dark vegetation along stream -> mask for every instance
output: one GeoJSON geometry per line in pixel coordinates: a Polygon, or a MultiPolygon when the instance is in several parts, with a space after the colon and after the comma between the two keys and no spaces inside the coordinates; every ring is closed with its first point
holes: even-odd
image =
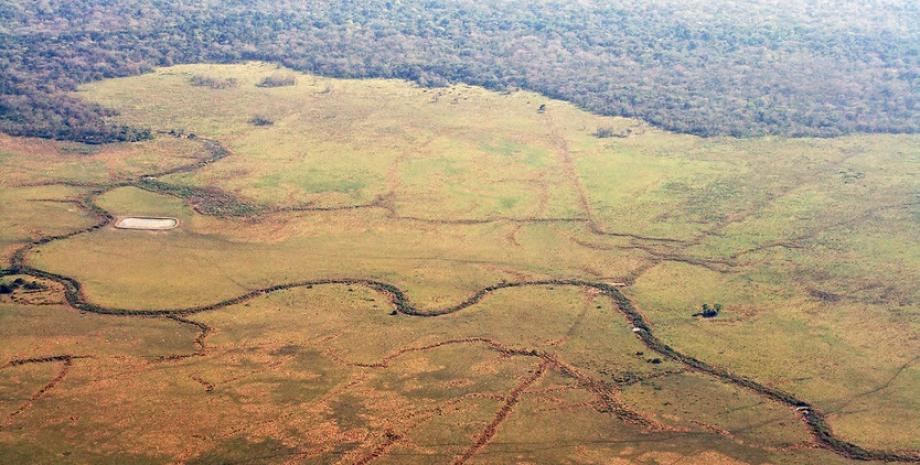
{"type": "MultiPolygon", "coordinates": [[[[37,246],[91,232],[109,225],[115,217],[95,203],[96,197],[115,188],[131,186],[188,199],[187,192],[210,192],[191,188],[178,187],[154,179],[171,174],[194,171],[227,156],[231,153],[216,141],[199,138],[211,156],[194,163],[124,181],[107,184],[81,184],[77,186],[91,188],[90,192],[78,204],[84,210],[98,219],[96,224],[64,234],[40,237],[20,249],[13,255],[10,268],[0,270],[0,276],[15,275],[27,275],[56,282],[63,286],[67,303],[75,309],[88,313],[126,317],[161,317],[198,328],[199,334],[194,343],[200,348],[196,353],[162,357],[168,361],[203,354],[205,347],[204,339],[212,329],[206,325],[186,318],[191,315],[232,306],[271,293],[292,289],[328,285],[364,286],[387,296],[398,313],[409,316],[431,318],[455,313],[473,306],[490,294],[504,289],[536,287],[574,287],[595,289],[613,302],[634,330],[635,334],[651,351],[685,366],[689,369],[754,392],[773,401],[786,405],[798,415],[820,445],[844,457],[859,460],[874,460],[888,462],[920,462],[920,451],[892,451],[867,449],[839,438],[832,431],[820,409],[790,393],[774,388],[707,363],[676,350],[656,337],[651,326],[625,295],[616,287],[607,283],[576,279],[554,279],[497,283],[481,289],[459,303],[444,308],[427,310],[415,307],[400,287],[385,282],[368,279],[320,279],[283,283],[259,289],[219,302],[201,306],[171,309],[124,309],[101,306],[87,301],[82,292],[80,282],[73,278],[30,267],[25,260],[27,253],[37,246]]],[[[6,366],[16,366],[32,363],[65,362],[65,370],[74,359],[86,357],[73,355],[52,356],[9,361],[6,366]]],[[[198,209],[202,212],[216,214],[220,210],[198,209]]],[[[261,210],[256,207],[250,206],[253,213],[261,210]]],[[[311,210],[308,205],[297,210],[311,210]]]]}

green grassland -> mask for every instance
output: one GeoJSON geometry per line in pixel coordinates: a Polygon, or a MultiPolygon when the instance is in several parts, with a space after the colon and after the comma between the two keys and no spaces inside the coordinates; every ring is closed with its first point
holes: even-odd
{"type": "MultiPolygon", "coordinates": [[[[182,65],[84,86],[77,95],[120,111],[118,120],[159,132],[153,141],[97,147],[10,138],[0,139],[0,241],[6,262],[29,241],[87,228],[101,220],[87,208],[93,205],[113,216],[170,216],[180,220],[176,230],[153,232],[104,227],[34,246],[24,253],[24,266],[77,279],[88,303],[140,312],[204,306],[278,284],[322,279],[370,279],[396,285],[421,309],[447,308],[494,283],[572,278],[618,285],[666,345],[717,367],[795,395],[823,412],[836,436],[870,449],[910,453],[920,448],[916,425],[920,404],[920,137],[863,134],[834,139],[706,139],[660,131],[632,119],[602,117],[529,92],[496,93],[468,86],[425,89],[397,80],[334,80],[297,73],[295,86],[257,87],[263,77],[288,72],[259,62],[239,65],[182,65]],[[220,89],[190,85],[193,75],[237,80],[238,86],[220,89]],[[199,201],[205,196],[244,206],[216,215],[199,201]],[[209,158],[209,141],[227,147],[227,157],[187,169],[176,169],[209,158]],[[717,319],[693,318],[702,302],[725,306],[717,319]],[[609,128],[624,137],[596,138],[597,128],[609,128]],[[274,122],[254,126],[255,115],[274,122]]],[[[341,463],[799,464],[856,462],[820,447],[791,407],[649,351],[611,300],[592,289],[547,285],[501,289],[457,313],[427,319],[396,313],[386,295],[356,284],[315,285],[264,294],[179,318],[97,315],[67,307],[62,284],[51,279],[43,291],[0,296],[0,463],[298,464],[341,463]],[[63,355],[67,358],[25,363],[13,362],[63,355]]]]}

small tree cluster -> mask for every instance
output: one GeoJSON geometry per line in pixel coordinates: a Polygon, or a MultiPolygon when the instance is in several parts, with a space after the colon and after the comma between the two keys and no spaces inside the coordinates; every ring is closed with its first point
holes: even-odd
{"type": "Polygon", "coordinates": [[[40,283],[35,281],[28,281],[28,282],[21,278],[18,278],[10,283],[4,282],[0,283],[0,294],[12,294],[16,289],[21,288],[30,291],[38,291],[47,289],[47,287],[40,283]]]}
{"type": "Polygon", "coordinates": [[[716,302],[712,307],[707,303],[703,303],[701,307],[701,311],[694,314],[693,316],[700,316],[704,318],[712,318],[717,316],[721,313],[722,309],[722,304],[716,302]]]}

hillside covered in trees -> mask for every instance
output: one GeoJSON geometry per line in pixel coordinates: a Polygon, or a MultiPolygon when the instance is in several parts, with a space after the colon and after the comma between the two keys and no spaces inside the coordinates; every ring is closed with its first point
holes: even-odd
{"type": "Polygon", "coordinates": [[[106,110],[66,96],[81,82],[143,73],[153,67],[180,63],[264,60],[309,72],[338,77],[388,77],[409,79],[429,87],[461,82],[497,89],[523,88],[570,101],[597,113],[638,117],[663,128],[700,135],[756,136],[765,134],[831,136],[852,132],[915,132],[920,130],[920,4],[911,0],[809,2],[740,0],[574,1],[475,0],[233,1],[89,0],[12,0],[0,3],[0,130],[8,133],[97,143],[150,137],[146,130],[109,125],[106,110]]]}

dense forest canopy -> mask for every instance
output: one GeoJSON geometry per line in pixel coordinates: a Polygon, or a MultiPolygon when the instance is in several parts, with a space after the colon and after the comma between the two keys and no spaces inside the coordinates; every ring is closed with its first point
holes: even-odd
{"type": "Polygon", "coordinates": [[[701,135],[756,136],[766,134],[832,136],[850,132],[915,132],[920,130],[920,3],[913,0],[837,1],[756,0],[556,1],[505,0],[215,1],[109,0],[8,0],[0,4],[0,130],[13,134],[97,142],[143,139],[149,132],[107,124],[107,111],[66,96],[81,82],[145,72],[153,67],[179,63],[266,60],[304,71],[338,77],[389,77],[410,79],[428,87],[461,82],[497,89],[521,88],[568,100],[594,112],[637,117],[664,128],[701,135]]]}

